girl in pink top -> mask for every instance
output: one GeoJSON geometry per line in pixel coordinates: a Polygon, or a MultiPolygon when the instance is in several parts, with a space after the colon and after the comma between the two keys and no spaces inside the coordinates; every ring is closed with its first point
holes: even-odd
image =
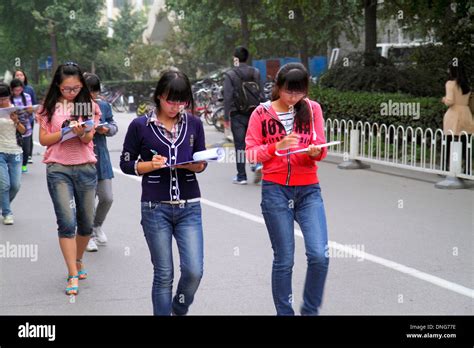
{"type": "Polygon", "coordinates": [[[92,100],[83,76],[83,72],[77,64],[71,62],[58,66],[43,105],[38,114],[38,121],[40,125],[40,131],[39,138],[42,145],[47,147],[43,162],[47,164],[47,178],[48,190],[52,200],[57,220],[60,247],[64,257],[68,271],[68,283],[66,289],[66,295],[76,295],[78,291],[78,280],[87,278],[87,273],[83,267],[82,257],[92,232],[97,177],[95,164],[96,160],[93,149],[93,138],[95,126],[81,124],[86,121],[92,122],[97,126],[100,116],[100,109],[92,100]]]}

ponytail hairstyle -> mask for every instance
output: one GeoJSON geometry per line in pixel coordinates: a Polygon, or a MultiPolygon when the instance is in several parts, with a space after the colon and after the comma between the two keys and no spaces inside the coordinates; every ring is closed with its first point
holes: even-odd
{"type": "Polygon", "coordinates": [[[48,122],[50,122],[55,111],[57,103],[62,96],[59,85],[63,82],[64,79],[75,75],[80,81],[82,85],[82,88],[73,101],[74,105],[74,111],[71,115],[71,119],[77,120],[81,117],[86,120],[93,115],[93,106],[91,96],[86,82],[84,78],[82,69],[74,62],[67,62],[67,63],[59,65],[55,72],[54,76],[44,101],[43,108],[41,114],[46,115],[48,122]]]}
{"type": "MultiPolygon", "coordinates": [[[[274,101],[280,98],[280,90],[283,89],[293,92],[299,92],[308,95],[309,83],[309,73],[302,63],[288,63],[280,68],[275,78],[275,83],[272,92],[271,100],[274,101]]],[[[295,115],[295,123],[297,127],[301,127],[310,121],[310,111],[304,97],[294,105],[295,115]]]]}
{"type": "MultiPolygon", "coordinates": [[[[14,98],[13,91],[14,88],[20,87],[24,88],[24,84],[20,79],[16,78],[10,82],[10,87],[12,94],[10,95],[10,99],[12,103],[14,98]]],[[[21,95],[22,101],[23,106],[27,106],[26,97],[23,90],[20,95],[21,95]]]]}

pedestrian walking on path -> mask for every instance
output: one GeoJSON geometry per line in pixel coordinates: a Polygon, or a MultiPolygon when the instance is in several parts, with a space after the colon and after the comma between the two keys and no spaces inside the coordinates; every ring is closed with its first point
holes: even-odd
{"type": "Polygon", "coordinates": [[[82,259],[86,247],[92,233],[95,199],[97,180],[96,159],[93,147],[94,126],[87,128],[83,122],[92,120],[96,127],[101,115],[99,107],[92,99],[81,69],[77,64],[69,62],[58,67],[55,73],[44,102],[38,113],[38,117],[40,128],[39,138],[41,145],[47,147],[43,161],[48,166],[46,171],[48,189],[55,211],[58,227],[59,244],[66,263],[68,273],[66,295],[78,295],[78,280],[88,278],[82,259]]]}
{"type": "Polygon", "coordinates": [[[317,171],[316,162],[322,160],[327,154],[327,148],[318,149],[315,145],[325,143],[324,122],[321,108],[319,104],[306,98],[309,82],[309,75],[305,67],[299,63],[290,63],[283,66],[278,73],[272,95],[272,101],[259,106],[252,114],[246,138],[246,147],[247,155],[251,162],[263,162],[262,197],[261,206],[274,254],[272,273],[272,292],[277,315],[294,315],[293,307],[292,274],[295,249],[294,221],[298,222],[303,234],[307,259],[307,267],[301,315],[317,315],[322,302],[323,291],[328,269],[329,258],[327,253],[328,239],[325,213],[317,171]],[[292,153],[296,149],[308,149],[304,152],[292,153]]]}
{"type": "Polygon", "coordinates": [[[22,148],[23,152],[22,171],[23,173],[27,172],[28,155],[29,155],[32,142],[32,128],[33,118],[32,97],[28,93],[24,92],[24,86],[23,82],[19,79],[14,79],[10,82],[11,94],[11,101],[13,105],[20,107],[29,107],[22,110],[17,111],[18,116],[21,122],[26,126],[26,130],[24,134],[22,134],[22,148]]]}
{"type": "MultiPolygon", "coordinates": [[[[264,100],[263,91],[263,84],[260,78],[260,74],[259,70],[247,64],[249,53],[245,47],[240,46],[234,49],[234,67],[224,74],[224,113],[226,120],[226,124],[230,123],[236,154],[236,164],[237,174],[233,180],[233,184],[243,185],[247,184],[245,145],[245,136],[248,128],[250,116],[253,110],[264,100]]],[[[254,182],[257,183],[261,181],[261,164],[256,164],[251,167],[255,174],[254,182]]],[[[227,131],[229,126],[226,126],[227,131]]]]}
{"type": "Polygon", "coordinates": [[[126,174],[142,176],[141,223],[150,252],[154,271],[152,292],[153,310],[154,315],[186,315],[193,300],[203,274],[203,236],[199,186],[196,175],[206,169],[206,163],[200,162],[181,165],[176,164],[192,160],[195,152],[205,150],[205,138],[203,126],[200,119],[186,112],[185,109],[194,110],[191,85],[186,75],[181,72],[174,70],[164,72],[158,83],[153,97],[156,108],[148,114],[134,119],[129,126],[125,139],[120,161],[121,170],[126,174]],[[175,295],[172,299],[174,272],[172,253],[172,236],[176,240],[180,256],[180,267],[181,275],[175,295]]]}
{"type": "Polygon", "coordinates": [[[98,251],[98,245],[105,245],[108,239],[105,233],[101,228],[111,207],[113,202],[112,184],[113,172],[109,151],[107,145],[107,137],[113,137],[118,131],[118,127],[113,117],[111,105],[98,97],[101,89],[101,83],[99,78],[96,74],[85,73],[85,79],[94,101],[99,105],[101,113],[101,117],[99,125],[96,129],[93,140],[94,146],[94,151],[97,158],[96,166],[98,183],[97,184],[97,191],[98,203],[95,209],[95,213],[93,227],[93,232],[86,249],[88,251],[98,251]]]}
{"type": "MultiPolygon", "coordinates": [[[[36,97],[36,95],[34,89],[31,85],[28,84],[28,79],[26,74],[24,70],[18,69],[15,72],[14,77],[21,80],[23,82],[24,86],[24,92],[30,95],[31,96],[31,100],[33,105],[37,105],[38,103],[36,97]]],[[[29,153],[26,155],[28,158],[27,162],[30,164],[34,163],[33,162],[32,158],[34,142],[33,144],[33,137],[32,137],[28,139],[30,140],[29,153]]],[[[33,112],[33,118],[31,121],[31,127],[32,133],[34,130],[35,118],[33,112]]]]}
{"type": "MultiPolygon", "coordinates": [[[[22,151],[22,135],[26,130],[26,125],[22,123],[16,113],[12,113],[6,117],[0,116],[0,199],[3,221],[4,225],[14,225],[14,219],[11,208],[11,204],[20,189],[21,179],[22,151]]],[[[13,106],[11,103],[11,91],[9,86],[0,82],[0,108],[7,108],[13,106]]]]}

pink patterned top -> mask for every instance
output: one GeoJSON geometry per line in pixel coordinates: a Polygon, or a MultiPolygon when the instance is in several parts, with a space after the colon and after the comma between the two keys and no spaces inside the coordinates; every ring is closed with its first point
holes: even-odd
{"type": "MultiPolygon", "coordinates": [[[[43,163],[58,163],[64,165],[77,165],[97,162],[94,152],[93,140],[87,144],[83,143],[77,136],[63,142],[58,142],[52,145],[48,146],[44,156],[43,163]]],[[[62,125],[65,120],[69,120],[71,115],[70,110],[66,107],[57,107],[50,122],[48,122],[46,115],[42,115],[40,109],[38,113],[38,120],[40,127],[50,133],[52,133],[60,131],[62,125]]],[[[99,124],[101,114],[99,106],[93,101],[94,117],[94,123],[95,125],[99,124]]]]}

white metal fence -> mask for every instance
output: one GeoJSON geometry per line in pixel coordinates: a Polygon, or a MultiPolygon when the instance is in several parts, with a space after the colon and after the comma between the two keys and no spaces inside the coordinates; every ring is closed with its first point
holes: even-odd
{"type": "Polygon", "coordinates": [[[326,119],[325,124],[327,141],[342,141],[342,143],[329,148],[329,154],[343,157],[344,162],[358,161],[381,164],[396,167],[470,180],[474,180],[473,163],[473,148],[474,136],[463,132],[458,136],[453,136],[452,132],[445,134],[442,129],[427,129],[389,125],[358,121],[326,119]]]}

